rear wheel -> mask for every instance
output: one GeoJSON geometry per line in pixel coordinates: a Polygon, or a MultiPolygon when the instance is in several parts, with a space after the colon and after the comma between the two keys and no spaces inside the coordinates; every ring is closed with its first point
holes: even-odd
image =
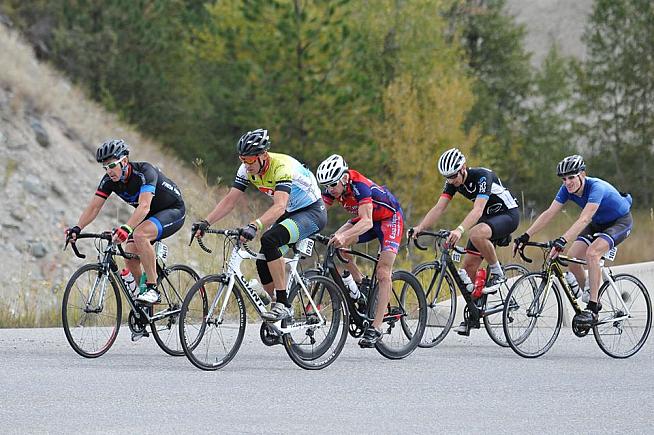
{"type": "Polygon", "coordinates": [[[310,299],[298,283],[291,288],[288,299],[292,306],[294,315],[293,322],[289,327],[293,330],[283,335],[283,342],[288,355],[298,366],[310,370],[316,370],[324,368],[331,364],[341,352],[346,341],[348,328],[348,312],[346,303],[340,288],[329,278],[313,274],[303,277],[303,282],[312,299],[310,299]]]}
{"type": "Polygon", "coordinates": [[[503,315],[503,327],[508,344],[517,354],[526,358],[533,358],[541,356],[551,348],[559,334],[562,322],[562,302],[559,288],[554,279],[550,280],[550,286],[542,272],[527,273],[519,278],[508,293],[507,298],[510,302],[504,306],[503,315]]]}
{"type": "Polygon", "coordinates": [[[436,346],[445,338],[452,326],[456,312],[456,287],[454,281],[449,274],[445,274],[439,288],[438,286],[440,270],[440,264],[437,262],[428,262],[419,265],[414,269],[413,273],[421,285],[425,294],[427,306],[427,316],[424,334],[419,346],[427,348],[436,346]]]}
{"type": "Polygon", "coordinates": [[[222,274],[204,277],[194,284],[186,296],[180,314],[179,324],[181,344],[187,358],[197,367],[204,370],[217,370],[228,364],[237,353],[244,336],[246,324],[246,312],[244,302],[239,289],[235,286],[228,292],[227,278],[222,274]]]}
{"type": "Polygon", "coordinates": [[[615,358],[627,358],[638,352],[647,340],[651,328],[652,316],[651,301],[647,290],[643,283],[632,275],[625,274],[613,275],[615,282],[615,291],[609,281],[604,282],[599,291],[599,302],[602,308],[598,316],[600,321],[593,329],[594,336],[600,348],[608,355],[615,358]],[[629,311],[628,318],[625,309],[625,305],[629,311]]]}
{"type": "Polygon", "coordinates": [[[68,282],[63,296],[62,307],[62,321],[65,334],[70,345],[78,354],[87,358],[99,357],[108,351],[117,337],[121,321],[121,301],[119,293],[119,287],[112,274],[105,273],[100,264],[88,264],[79,268],[72,276],[68,282]]]}
{"type": "Polygon", "coordinates": [[[509,292],[513,284],[523,275],[529,272],[525,267],[519,264],[509,264],[502,266],[504,274],[506,278],[506,282],[502,284],[496,293],[487,295],[484,308],[484,315],[483,319],[485,328],[490,338],[497,344],[502,347],[509,347],[503,330],[502,317],[504,303],[509,292]]]}
{"type": "Polygon", "coordinates": [[[191,267],[180,264],[168,267],[163,270],[163,276],[158,277],[158,290],[161,295],[161,304],[153,306],[157,309],[154,314],[155,318],[158,314],[168,313],[172,313],[162,318],[151,322],[151,329],[155,340],[162,350],[173,356],[182,356],[184,353],[179,336],[179,314],[185,297],[187,292],[199,279],[198,275],[191,267]]]}
{"type": "Polygon", "coordinates": [[[422,287],[414,275],[407,271],[395,271],[392,275],[392,286],[389,304],[381,326],[382,336],[376,344],[376,348],[380,354],[389,359],[402,359],[411,354],[420,343],[424,334],[427,317],[427,304],[422,287]]]}

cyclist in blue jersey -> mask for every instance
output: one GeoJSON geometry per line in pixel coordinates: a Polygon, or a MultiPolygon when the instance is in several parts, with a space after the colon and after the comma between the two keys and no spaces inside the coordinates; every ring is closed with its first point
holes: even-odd
{"type": "Polygon", "coordinates": [[[131,217],[122,225],[114,231],[113,240],[118,243],[127,242],[125,251],[138,254],[139,258],[124,261],[138,283],[142,275],[141,263],[146,274],[146,286],[135,296],[137,300],[150,304],[160,302],[160,296],[156,288],[157,276],[155,255],[152,243],[170,236],[181,228],[185,220],[185,205],[180,191],[174,182],[165,176],[158,168],[147,162],[130,162],[129,157],[129,147],[123,140],[113,139],[103,143],[96,151],[96,161],[102,164],[106,173],[100,182],[93,198],[81,215],[76,225],[66,230],[67,235],[74,241],[81,230],[94,220],[104,205],[107,199],[113,192],[135,209],[131,217]]]}
{"type": "Polygon", "coordinates": [[[601,281],[600,259],[605,253],[625,240],[632,230],[633,220],[630,212],[632,201],[631,195],[621,192],[604,180],[587,176],[585,163],[580,155],[572,155],[563,159],[557,166],[557,175],[562,178],[562,185],[550,207],[539,216],[523,235],[515,240],[514,253],[535,234],[547,225],[556,214],[560,212],[566,202],[570,200],[583,209],[580,216],[564,234],[555,240],[550,256],[553,258],[563,251],[569,240],[574,240],[569,250],[569,255],[587,260],[589,284],[586,279],[582,266],[577,264],[570,264],[569,268],[576,278],[580,287],[590,286],[590,297],[585,311],[575,316],[575,320],[581,324],[593,325],[598,320],[598,294],[601,281]]]}

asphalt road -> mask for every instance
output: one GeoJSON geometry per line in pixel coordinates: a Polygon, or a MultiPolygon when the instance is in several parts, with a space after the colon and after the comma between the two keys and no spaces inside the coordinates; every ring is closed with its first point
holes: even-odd
{"type": "Polygon", "coordinates": [[[200,372],[185,359],[166,356],[151,338],[132,343],[127,328],[122,329],[113,349],[94,361],[77,356],[68,345],[61,329],[0,330],[0,432],[5,433],[370,433],[556,433],[567,432],[596,433],[653,433],[652,405],[654,398],[654,348],[650,342],[635,356],[626,360],[614,360],[601,352],[592,337],[578,339],[565,329],[550,352],[537,360],[527,360],[494,345],[481,329],[467,339],[452,333],[434,349],[420,349],[403,361],[386,360],[374,350],[359,349],[351,337],[339,359],[325,370],[307,372],[295,366],[281,347],[266,348],[258,339],[258,325],[249,325],[248,334],[238,355],[226,368],[215,372],[200,372]]]}

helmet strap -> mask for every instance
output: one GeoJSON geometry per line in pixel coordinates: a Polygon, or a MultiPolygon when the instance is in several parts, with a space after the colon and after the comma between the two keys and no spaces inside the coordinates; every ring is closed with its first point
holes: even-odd
{"type": "Polygon", "coordinates": [[[262,162],[261,155],[259,156],[258,157],[258,161],[260,166],[260,170],[258,171],[258,175],[263,176],[268,169],[270,165],[270,160],[268,159],[266,159],[263,161],[262,162]]]}
{"type": "Polygon", "coordinates": [[[580,174],[579,172],[577,175],[577,176],[580,182],[580,186],[578,188],[573,194],[577,194],[583,187],[584,181],[581,179],[580,174]]]}
{"type": "Polygon", "coordinates": [[[122,162],[120,163],[121,167],[121,174],[120,181],[125,183],[131,174],[131,166],[129,162],[124,164],[122,162]]]}

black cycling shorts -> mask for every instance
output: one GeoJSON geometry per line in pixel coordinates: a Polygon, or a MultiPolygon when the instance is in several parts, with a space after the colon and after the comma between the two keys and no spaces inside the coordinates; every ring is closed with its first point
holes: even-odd
{"type": "MultiPolygon", "coordinates": [[[[184,204],[182,204],[176,208],[171,208],[162,210],[148,215],[143,221],[147,220],[153,223],[157,228],[157,235],[154,241],[162,240],[169,237],[182,228],[185,220],[185,208],[184,204]]],[[[132,242],[132,235],[129,236],[128,242],[132,242]]]]}
{"type": "Polygon", "coordinates": [[[630,212],[612,222],[603,225],[594,223],[591,222],[588,226],[584,228],[577,238],[576,240],[580,240],[589,245],[599,237],[607,241],[611,249],[619,244],[629,236],[633,226],[633,219],[630,212]]]}
{"type": "MultiPolygon", "coordinates": [[[[490,240],[491,242],[496,243],[509,236],[518,228],[520,217],[519,209],[516,207],[499,214],[489,215],[483,215],[477,223],[485,223],[491,228],[492,234],[490,240]]],[[[480,255],[479,251],[469,239],[466,249],[467,253],[475,255],[480,255]]]]}

